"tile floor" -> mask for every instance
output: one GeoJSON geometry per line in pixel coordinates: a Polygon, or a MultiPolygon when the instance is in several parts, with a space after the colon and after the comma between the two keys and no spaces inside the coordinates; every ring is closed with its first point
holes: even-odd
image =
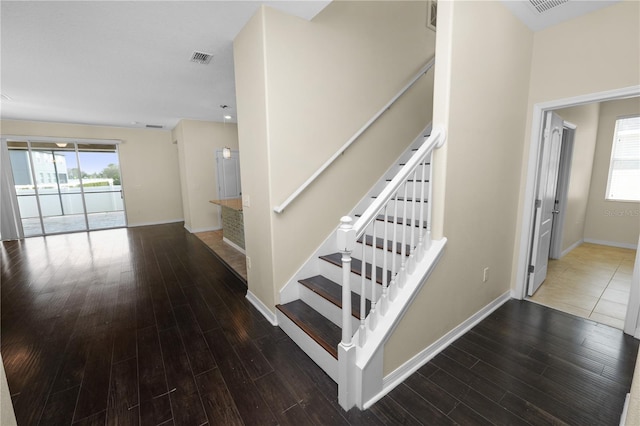
{"type": "Polygon", "coordinates": [[[547,279],[530,300],[572,314],[621,329],[623,329],[636,253],[635,250],[584,243],[559,260],[550,259],[547,279]]]}
{"type": "Polygon", "coordinates": [[[245,283],[247,282],[247,274],[246,259],[245,255],[223,241],[222,229],[217,231],[211,231],[195,233],[194,235],[206,244],[216,255],[242,278],[243,278],[245,283]]]}

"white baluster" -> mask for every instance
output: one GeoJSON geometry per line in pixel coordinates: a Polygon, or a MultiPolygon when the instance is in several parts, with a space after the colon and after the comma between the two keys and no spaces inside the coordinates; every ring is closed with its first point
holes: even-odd
{"type": "Polygon", "coordinates": [[[401,265],[399,273],[398,282],[398,287],[403,288],[406,278],[407,271],[406,270],[406,247],[407,243],[406,232],[407,224],[409,220],[407,217],[407,183],[405,180],[404,184],[403,213],[402,240],[401,259],[401,265]]]}
{"type": "Polygon", "coordinates": [[[366,271],[365,267],[366,261],[366,253],[365,249],[366,245],[366,229],[362,236],[363,238],[361,257],[361,276],[360,307],[361,305],[360,313],[359,342],[359,346],[362,347],[366,342],[366,315],[367,317],[366,308],[366,271]]]}
{"type": "MultiPolygon", "coordinates": [[[[424,215],[425,195],[425,184],[426,186],[425,177],[425,172],[427,165],[427,158],[425,157],[422,161],[422,168],[420,188],[420,195],[422,202],[420,205],[419,222],[418,221],[419,237],[417,255],[417,262],[421,261],[424,257],[426,251],[425,246],[423,224],[425,219],[424,215]]],[[[426,202],[430,204],[431,201],[429,197],[426,202]]]]}
{"type": "Polygon", "coordinates": [[[425,250],[429,249],[431,245],[431,233],[432,211],[432,191],[433,187],[432,183],[433,175],[433,152],[430,152],[427,157],[430,164],[429,169],[428,194],[427,219],[427,225],[425,246],[425,250]]]}
{"type": "Polygon", "coordinates": [[[371,271],[371,310],[369,314],[369,326],[370,330],[374,331],[377,324],[377,312],[376,308],[377,300],[377,288],[376,250],[376,225],[377,221],[375,218],[372,224],[372,238],[373,238],[371,250],[372,254],[371,271]]]}
{"type": "Polygon", "coordinates": [[[415,236],[416,232],[414,224],[415,219],[416,215],[415,213],[417,200],[416,197],[417,171],[414,171],[413,176],[412,194],[411,209],[411,220],[409,229],[410,235],[410,254],[408,262],[408,273],[411,274],[415,271],[415,265],[416,261],[415,254],[415,236]]]}
{"type": "MultiPolygon", "coordinates": [[[[382,295],[380,299],[380,308],[379,306],[380,313],[383,317],[387,313],[388,307],[388,258],[390,254],[388,250],[388,226],[387,222],[388,218],[388,202],[383,209],[384,214],[383,215],[384,222],[383,223],[383,256],[382,279],[382,295]]],[[[390,255],[394,257],[394,254],[390,255]]]]}
{"type": "Polygon", "coordinates": [[[391,302],[396,299],[397,293],[397,283],[398,271],[396,263],[397,261],[397,246],[398,242],[397,237],[398,215],[397,196],[398,190],[391,198],[394,202],[393,225],[393,232],[392,245],[393,249],[392,264],[392,279],[390,285],[390,292],[389,297],[391,302]]]}

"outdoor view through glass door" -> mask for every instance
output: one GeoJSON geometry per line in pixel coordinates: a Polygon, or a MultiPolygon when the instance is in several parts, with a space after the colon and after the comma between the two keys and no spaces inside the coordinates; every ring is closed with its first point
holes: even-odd
{"type": "Polygon", "coordinates": [[[24,236],[31,236],[120,227],[126,226],[126,221],[117,148],[117,144],[105,144],[61,142],[7,141],[24,236]]]}

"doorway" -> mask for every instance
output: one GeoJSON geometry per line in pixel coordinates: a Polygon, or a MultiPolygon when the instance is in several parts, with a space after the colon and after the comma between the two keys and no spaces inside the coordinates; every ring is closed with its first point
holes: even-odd
{"type": "Polygon", "coordinates": [[[24,237],[38,236],[121,227],[127,226],[117,144],[113,143],[84,143],[66,140],[54,141],[40,141],[36,139],[17,140],[7,139],[7,146],[13,178],[13,187],[18,206],[19,219],[15,222],[21,223],[24,237]]]}
{"type": "MultiPolygon", "coordinates": [[[[548,111],[599,102],[608,101],[640,96],[640,86],[631,87],[536,104],[533,108],[531,139],[527,172],[524,203],[520,232],[521,237],[518,252],[516,287],[514,293],[515,297],[522,298],[527,297],[530,274],[530,261],[534,246],[534,233],[536,218],[536,205],[538,182],[542,159],[542,136],[544,132],[544,117],[548,111]]],[[[638,314],[639,308],[638,303],[629,303],[624,325],[624,332],[640,337],[640,322],[638,314]]],[[[640,275],[638,271],[638,258],[636,255],[635,266],[628,299],[631,302],[640,297],[640,275]]]]}

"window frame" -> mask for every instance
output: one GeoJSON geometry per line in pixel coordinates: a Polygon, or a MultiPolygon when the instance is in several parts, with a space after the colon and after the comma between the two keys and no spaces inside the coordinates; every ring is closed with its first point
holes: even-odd
{"type": "MultiPolygon", "coordinates": [[[[627,202],[636,203],[640,202],[640,193],[636,199],[631,199],[615,198],[609,195],[611,187],[613,171],[614,171],[614,161],[620,161],[620,159],[615,157],[616,147],[618,139],[618,125],[621,120],[636,118],[640,119],[640,114],[631,114],[633,115],[628,115],[616,117],[614,128],[613,137],[611,147],[610,159],[609,163],[607,180],[605,196],[605,201],[622,202],[627,202]]],[[[637,161],[640,161],[640,151],[638,156],[637,161]]]]}

